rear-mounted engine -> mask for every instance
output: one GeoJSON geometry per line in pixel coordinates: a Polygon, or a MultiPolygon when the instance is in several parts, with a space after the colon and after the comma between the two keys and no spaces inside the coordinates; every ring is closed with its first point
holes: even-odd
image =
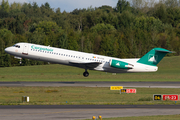
{"type": "Polygon", "coordinates": [[[112,59],[111,61],[110,59],[110,66],[113,67],[121,69],[131,69],[135,66],[134,65],[124,62],[112,59]]]}

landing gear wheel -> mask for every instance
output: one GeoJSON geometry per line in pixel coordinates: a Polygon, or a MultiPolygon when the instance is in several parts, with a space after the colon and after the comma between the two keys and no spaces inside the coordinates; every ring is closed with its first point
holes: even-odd
{"type": "Polygon", "coordinates": [[[84,77],[88,77],[89,75],[89,74],[86,70],[83,74],[84,77]]]}

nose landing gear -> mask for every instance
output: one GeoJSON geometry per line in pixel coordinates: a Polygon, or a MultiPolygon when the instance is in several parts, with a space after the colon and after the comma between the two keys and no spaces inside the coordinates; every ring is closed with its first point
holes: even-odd
{"type": "Polygon", "coordinates": [[[89,75],[89,74],[86,70],[83,74],[84,77],[88,77],[89,75]]]}

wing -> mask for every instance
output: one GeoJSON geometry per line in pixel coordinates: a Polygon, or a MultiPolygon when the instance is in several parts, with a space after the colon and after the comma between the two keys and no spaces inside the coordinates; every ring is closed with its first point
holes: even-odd
{"type": "Polygon", "coordinates": [[[99,65],[103,63],[97,62],[81,62],[73,61],[69,61],[69,63],[70,65],[82,68],[86,69],[90,69],[91,70],[95,68],[99,65]]]}

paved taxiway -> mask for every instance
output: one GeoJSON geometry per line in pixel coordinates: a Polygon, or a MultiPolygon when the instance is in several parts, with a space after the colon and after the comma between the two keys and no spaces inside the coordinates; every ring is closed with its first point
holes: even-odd
{"type": "MultiPolygon", "coordinates": [[[[33,119],[42,120],[40,119],[47,120],[51,120],[49,119],[57,120],[61,119],[62,120],[67,120],[86,119],[90,119],[93,117],[91,116],[96,116],[100,115],[104,118],[118,117],[139,116],[163,115],[171,115],[180,114],[180,105],[160,105],[146,106],[148,105],[143,106],[139,105],[131,106],[124,105],[126,106],[117,106],[119,105],[111,106],[107,105],[101,106],[95,105],[81,106],[83,105],[67,106],[60,106],[56,105],[58,106],[0,106],[0,119],[3,120],[25,120],[23,119],[29,120],[33,119]]],[[[0,86],[9,86],[7,87],[14,86],[46,86],[46,87],[50,86],[55,87],[67,86],[71,86],[98,87],[121,86],[127,87],[131,87],[138,88],[136,87],[165,88],[180,88],[180,82],[0,82],[0,86]]]]}
{"type": "Polygon", "coordinates": [[[116,86],[133,87],[137,88],[138,87],[158,88],[180,88],[180,82],[0,82],[0,86],[9,86],[7,87],[14,86],[18,86],[16,87],[21,86],[44,86],[49,87],[47,86],[55,87],[70,86],[74,87],[78,86],[91,87],[105,87],[116,86]]]}

